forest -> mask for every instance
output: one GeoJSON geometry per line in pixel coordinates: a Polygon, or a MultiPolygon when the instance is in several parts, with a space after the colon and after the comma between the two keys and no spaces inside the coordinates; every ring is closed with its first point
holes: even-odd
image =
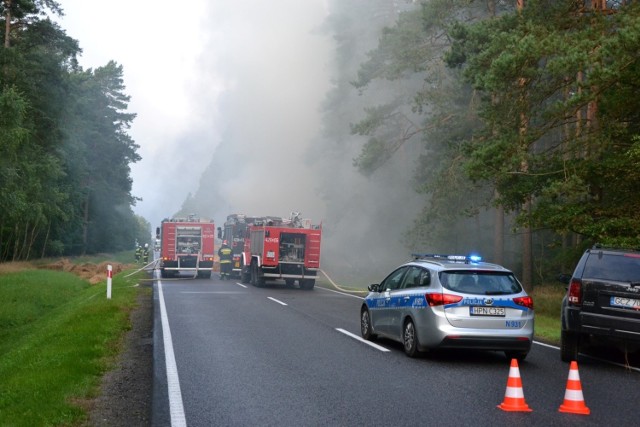
{"type": "Polygon", "coordinates": [[[0,5],[3,27],[0,51],[0,261],[25,260],[47,256],[74,255],[119,251],[132,248],[137,238],[141,243],[150,239],[150,225],[132,212],[136,201],[131,192],[130,164],[139,160],[136,144],[126,132],[136,115],[126,111],[129,99],[125,92],[121,66],[114,62],[95,69],[82,70],[76,58],[81,52],[77,41],[69,37],[49,16],[62,13],[60,5],[52,0],[5,0],[0,5]]]}
{"type": "Polygon", "coordinates": [[[363,90],[375,79],[408,79],[419,73],[422,86],[412,94],[411,102],[376,106],[352,130],[369,138],[354,164],[365,175],[382,166],[413,134],[421,138],[422,150],[414,179],[416,191],[427,201],[410,234],[414,240],[446,241],[461,222],[471,219],[473,226],[461,239],[476,239],[484,233],[493,248],[493,260],[501,264],[505,255],[505,229],[515,238],[523,282],[529,287],[553,271],[564,270],[587,245],[640,247],[640,200],[634,193],[640,186],[639,162],[640,149],[638,112],[640,24],[637,1],[563,1],[527,0],[510,2],[435,1],[423,2],[421,8],[402,17],[396,26],[385,30],[378,46],[360,68],[355,85],[363,90]]]}
{"type": "MultiPolygon", "coordinates": [[[[446,252],[472,249],[517,271],[528,288],[568,271],[584,248],[595,244],[640,248],[640,128],[640,6],[632,0],[435,0],[390,2],[386,0],[328,0],[331,11],[323,30],[334,44],[331,87],[321,107],[323,132],[312,143],[307,162],[328,172],[317,179],[320,196],[327,206],[323,259],[346,269],[375,264],[380,257],[372,252],[353,262],[354,247],[388,249],[398,241],[404,254],[416,251],[446,252]],[[338,238],[351,235],[348,245],[338,238]],[[353,221],[366,213],[368,220],[353,221]]],[[[130,164],[141,160],[127,131],[136,115],[127,111],[128,100],[120,66],[115,62],[84,71],[78,64],[79,45],[45,15],[60,12],[54,0],[4,0],[0,6],[5,26],[0,62],[0,260],[127,249],[148,236],[149,223],[132,213],[137,199],[131,193],[130,164]]],[[[202,176],[201,189],[186,198],[182,211],[211,215],[229,214],[206,208],[203,199],[221,200],[215,184],[224,170],[223,160],[234,156],[232,139],[219,145],[209,168],[202,176]]]]}

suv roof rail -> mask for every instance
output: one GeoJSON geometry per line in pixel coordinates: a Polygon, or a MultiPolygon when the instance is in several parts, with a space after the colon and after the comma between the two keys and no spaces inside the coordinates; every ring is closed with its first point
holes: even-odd
{"type": "Polygon", "coordinates": [[[614,246],[609,246],[603,245],[599,243],[597,243],[593,245],[591,249],[611,250],[624,251],[640,251],[640,248],[634,247],[614,246]]]}

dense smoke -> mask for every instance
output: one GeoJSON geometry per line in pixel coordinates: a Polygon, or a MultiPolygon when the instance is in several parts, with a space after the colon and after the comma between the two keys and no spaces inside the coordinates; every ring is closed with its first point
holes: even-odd
{"type": "Polygon", "coordinates": [[[265,4],[256,0],[249,9],[214,3],[209,12],[219,18],[208,44],[215,47],[225,46],[224,50],[204,48],[213,54],[205,57],[202,66],[203,78],[223,75],[226,88],[218,111],[225,120],[211,125],[222,130],[210,164],[203,174],[197,191],[185,201],[181,213],[196,212],[222,223],[229,213],[288,216],[291,211],[298,211],[315,223],[324,223],[322,267],[336,279],[360,284],[378,279],[382,272],[408,257],[410,251],[403,246],[403,234],[410,226],[421,204],[410,183],[414,170],[417,144],[407,144],[388,165],[369,177],[362,176],[353,166],[353,160],[359,153],[366,139],[351,135],[349,126],[363,117],[363,108],[374,102],[382,102],[397,88],[390,84],[372,88],[373,94],[364,99],[349,82],[355,78],[360,63],[366,60],[366,52],[375,48],[381,27],[392,24],[399,11],[385,1],[314,1],[300,2],[291,0],[265,4]]]}
{"type": "MultiPolygon", "coordinates": [[[[222,1],[210,2],[202,19],[210,24],[202,39],[202,55],[199,63],[191,108],[201,128],[180,139],[178,148],[161,157],[169,180],[160,177],[172,194],[183,198],[182,206],[156,214],[152,221],[173,215],[179,208],[181,214],[193,213],[213,218],[220,226],[229,214],[288,216],[293,210],[323,226],[322,267],[337,280],[357,284],[381,279],[380,274],[408,257],[409,251],[403,244],[403,235],[411,226],[421,204],[411,185],[419,143],[407,143],[389,163],[369,177],[360,175],[352,163],[367,140],[351,135],[350,126],[364,117],[363,109],[389,100],[399,88],[390,83],[376,83],[364,98],[351,84],[368,51],[375,48],[382,28],[393,24],[400,10],[392,2],[361,0],[309,1],[287,0],[268,2],[254,0],[241,3],[222,1]],[[210,162],[196,181],[204,155],[210,155],[210,162]],[[197,147],[193,161],[187,160],[192,147],[197,147]]],[[[164,208],[176,205],[174,197],[164,208]]]]}

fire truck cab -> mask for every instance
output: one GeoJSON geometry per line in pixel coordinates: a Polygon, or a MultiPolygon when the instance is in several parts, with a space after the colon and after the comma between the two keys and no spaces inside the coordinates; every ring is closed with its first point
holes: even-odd
{"type": "Polygon", "coordinates": [[[213,221],[201,219],[192,214],[185,218],[175,218],[163,220],[161,226],[156,229],[156,236],[161,242],[160,262],[159,267],[163,278],[174,276],[182,272],[187,272],[199,277],[210,278],[214,263],[215,245],[215,226],[213,221]]]}

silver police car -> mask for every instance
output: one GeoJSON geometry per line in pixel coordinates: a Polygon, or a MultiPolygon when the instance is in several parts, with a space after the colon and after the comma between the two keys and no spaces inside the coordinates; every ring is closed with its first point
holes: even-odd
{"type": "Polygon", "coordinates": [[[504,351],[507,358],[524,359],[530,350],[534,332],[534,318],[533,301],[511,271],[499,265],[483,262],[478,257],[472,256],[429,254],[414,254],[415,259],[398,267],[379,284],[371,285],[360,311],[361,333],[364,339],[373,340],[379,335],[402,343],[406,354],[414,358],[419,352],[439,348],[459,348],[504,351]]]}

